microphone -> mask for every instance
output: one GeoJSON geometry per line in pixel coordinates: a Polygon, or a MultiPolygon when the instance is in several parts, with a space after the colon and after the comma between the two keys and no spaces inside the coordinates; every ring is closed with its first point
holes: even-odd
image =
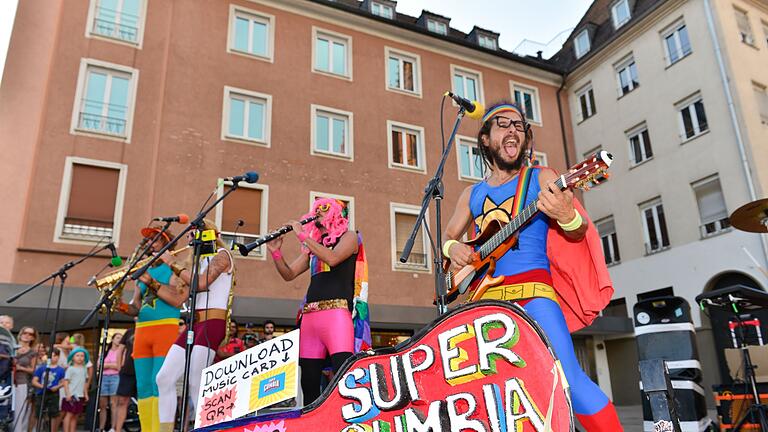
{"type": "Polygon", "coordinates": [[[247,183],[257,183],[259,176],[255,171],[249,171],[244,174],[239,176],[229,177],[223,178],[223,181],[230,181],[236,183],[241,181],[245,181],[247,183]]]}
{"type": "Polygon", "coordinates": [[[164,217],[157,217],[153,218],[153,221],[172,222],[178,222],[182,224],[186,224],[190,221],[188,215],[182,213],[174,216],[164,217]]]}
{"type": "Polygon", "coordinates": [[[106,246],[110,251],[112,255],[111,262],[110,260],[110,265],[113,267],[117,267],[121,266],[123,262],[121,257],[119,256],[113,243],[111,243],[106,246]]]}
{"type": "Polygon", "coordinates": [[[459,106],[463,107],[467,114],[467,116],[473,119],[480,120],[484,114],[484,108],[482,104],[477,101],[471,101],[453,93],[448,90],[443,96],[448,96],[452,98],[459,106]]]}

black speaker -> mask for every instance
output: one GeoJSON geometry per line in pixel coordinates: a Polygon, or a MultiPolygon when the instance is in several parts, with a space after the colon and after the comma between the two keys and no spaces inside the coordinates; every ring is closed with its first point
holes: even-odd
{"type": "Polygon", "coordinates": [[[701,377],[701,369],[694,328],[691,317],[690,306],[684,298],[671,296],[667,296],[639,301],[633,306],[635,333],[639,360],[662,359],[666,362],[671,380],[684,380],[699,381],[701,377]]]}

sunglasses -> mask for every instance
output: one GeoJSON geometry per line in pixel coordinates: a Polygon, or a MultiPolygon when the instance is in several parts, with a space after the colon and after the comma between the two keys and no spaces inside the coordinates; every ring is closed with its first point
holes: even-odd
{"type": "Polygon", "coordinates": [[[35,333],[33,332],[26,331],[21,333],[23,334],[21,335],[26,335],[35,336],[35,333]]]}

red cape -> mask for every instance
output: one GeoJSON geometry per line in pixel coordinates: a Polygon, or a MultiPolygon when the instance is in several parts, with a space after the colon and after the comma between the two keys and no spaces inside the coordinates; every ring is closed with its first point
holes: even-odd
{"type": "Polygon", "coordinates": [[[572,333],[591,324],[612,298],[614,289],[606,266],[600,237],[596,229],[589,219],[585,210],[575,198],[574,206],[588,225],[588,229],[583,240],[574,241],[566,237],[557,226],[555,221],[551,221],[547,239],[547,254],[550,260],[550,269],[554,286],[570,332],[572,333]]]}

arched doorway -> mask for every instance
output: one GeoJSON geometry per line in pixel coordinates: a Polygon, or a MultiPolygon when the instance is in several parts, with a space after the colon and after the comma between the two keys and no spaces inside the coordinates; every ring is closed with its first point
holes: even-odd
{"type": "MultiPolygon", "coordinates": [[[[725,355],[725,348],[733,348],[728,323],[732,316],[732,312],[711,306],[705,311],[700,312],[702,325],[702,329],[711,329],[720,378],[719,382],[723,384],[732,384],[725,355]]],[[[749,275],[735,271],[728,271],[714,276],[705,286],[702,292],[705,293],[737,285],[741,285],[765,291],[764,287],[749,275]]],[[[761,321],[763,335],[768,331],[768,310],[749,312],[761,321]]]]}

